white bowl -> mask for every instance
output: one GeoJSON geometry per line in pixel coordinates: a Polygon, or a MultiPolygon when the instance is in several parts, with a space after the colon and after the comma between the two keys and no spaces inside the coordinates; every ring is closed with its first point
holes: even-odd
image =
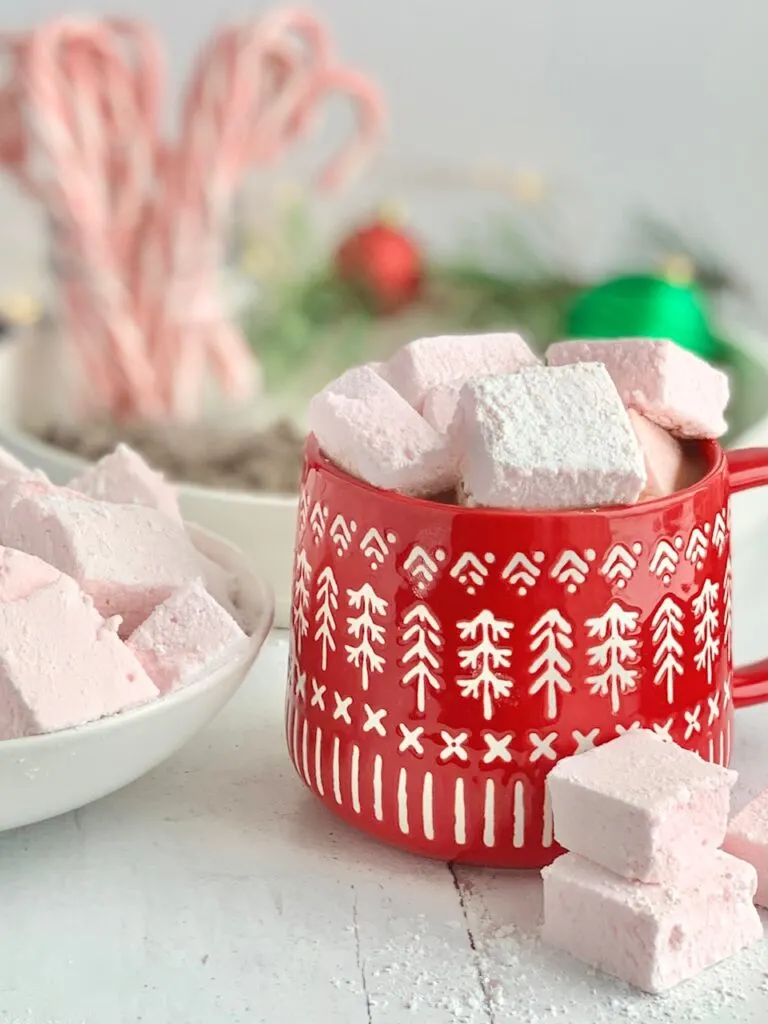
{"type": "Polygon", "coordinates": [[[188,687],[140,707],[72,729],[20,739],[0,741],[0,831],[30,824],[79,808],[131,783],[175,753],[219,712],[243,682],[255,660],[270,629],[273,616],[273,601],[269,587],[244,567],[242,552],[195,526],[188,527],[198,549],[237,575],[243,623],[251,639],[247,650],[188,687]]]}

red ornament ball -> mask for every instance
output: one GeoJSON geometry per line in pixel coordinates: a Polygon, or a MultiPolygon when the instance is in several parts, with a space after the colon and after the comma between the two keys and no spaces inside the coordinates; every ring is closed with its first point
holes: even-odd
{"type": "Polygon", "coordinates": [[[416,243],[402,230],[383,221],[379,220],[356,230],[343,241],[336,251],[334,265],[341,279],[359,289],[378,313],[394,313],[411,304],[419,296],[424,278],[424,267],[422,255],[416,243]]]}

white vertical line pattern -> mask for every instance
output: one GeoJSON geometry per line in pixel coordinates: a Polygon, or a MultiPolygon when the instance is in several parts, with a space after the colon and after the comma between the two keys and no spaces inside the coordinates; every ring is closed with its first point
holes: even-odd
{"type": "Polygon", "coordinates": [[[353,808],[356,813],[360,813],[359,776],[359,756],[360,754],[358,745],[353,745],[351,763],[351,792],[353,808]]]}
{"type": "Polygon", "coordinates": [[[715,763],[714,739],[711,735],[708,741],[708,759],[711,763],[715,763]]]}
{"type": "Polygon", "coordinates": [[[433,777],[431,772],[426,772],[423,780],[422,799],[422,813],[423,831],[426,839],[430,840],[434,840],[433,805],[433,777]]]}
{"type": "Polygon", "coordinates": [[[398,805],[398,818],[400,830],[404,834],[409,834],[408,807],[407,782],[407,769],[401,766],[399,774],[397,795],[398,805]]]}
{"type": "Polygon", "coordinates": [[[553,841],[553,822],[550,795],[548,787],[545,783],[544,813],[543,814],[542,845],[547,848],[551,846],[553,841]]]}
{"type": "Polygon", "coordinates": [[[295,702],[294,705],[292,753],[293,760],[297,767],[299,762],[298,739],[299,722],[298,707],[295,702]]]}
{"type": "Polygon", "coordinates": [[[373,781],[374,814],[377,821],[382,821],[383,817],[382,800],[382,756],[378,754],[374,758],[373,781]]]}
{"type": "Polygon", "coordinates": [[[332,772],[333,776],[333,788],[334,794],[337,804],[341,805],[342,799],[340,787],[339,760],[340,745],[339,736],[334,737],[333,750],[332,772]]]}
{"type": "Polygon", "coordinates": [[[494,780],[487,778],[485,786],[484,823],[483,842],[486,847],[493,847],[495,844],[495,789],[494,780]]]}
{"type": "Polygon", "coordinates": [[[302,767],[304,776],[307,783],[310,787],[312,785],[309,768],[308,759],[308,722],[305,717],[303,724],[302,733],[302,767]]]}
{"type": "Polygon", "coordinates": [[[732,723],[729,719],[726,726],[726,759],[724,763],[727,764],[729,763],[731,754],[731,735],[732,723]]]}
{"type": "Polygon", "coordinates": [[[321,796],[324,796],[324,786],[322,776],[322,729],[318,726],[315,733],[314,756],[314,760],[315,778],[318,791],[321,796]]]}
{"type": "Polygon", "coordinates": [[[524,784],[521,780],[517,780],[514,785],[513,810],[513,846],[519,849],[524,845],[525,839],[525,816],[524,793],[524,784]]]}
{"type": "Polygon", "coordinates": [[[719,737],[719,765],[725,765],[725,751],[724,747],[725,737],[725,728],[720,730],[719,737]]]}
{"type": "Polygon", "coordinates": [[[295,708],[293,700],[289,697],[287,704],[286,727],[286,740],[288,747],[289,755],[293,761],[294,756],[293,743],[293,728],[295,712],[295,708]]]}
{"type": "Polygon", "coordinates": [[[466,826],[464,790],[464,778],[457,778],[455,785],[454,808],[454,834],[456,842],[463,845],[466,844],[466,826]]]}

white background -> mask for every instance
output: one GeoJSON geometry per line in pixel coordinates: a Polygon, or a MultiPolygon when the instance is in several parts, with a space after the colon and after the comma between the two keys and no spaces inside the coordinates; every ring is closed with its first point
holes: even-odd
{"type": "MultiPolygon", "coordinates": [[[[599,269],[626,253],[626,218],[638,209],[651,210],[707,244],[750,280],[764,312],[768,313],[768,61],[768,6],[759,0],[542,0],[532,3],[498,0],[325,0],[313,6],[332,23],[342,56],[379,79],[389,97],[392,126],[378,181],[345,201],[362,206],[380,187],[401,192],[401,171],[430,163],[459,167],[488,161],[514,168],[533,168],[543,173],[566,211],[567,250],[587,269],[599,269]]],[[[150,18],[169,44],[172,81],[177,86],[203,36],[222,18],[257,13],[268,5],[231,0],[100,0],[88,9],[150,18]]],[[[34,271],[40,246],[29,230],[30,216],[9,186],[0,192],[0,224],[11,259],[2,259],[3,284],[22,285],[34,271]]],[[[417,225],[434,234],[450,235],[456,228],[444,202],[431,201],[424,188],[404,195],[417,225]]],[[[67,0],[1,0],[0,26],[18,27],[68,9],[67,0]]]]}

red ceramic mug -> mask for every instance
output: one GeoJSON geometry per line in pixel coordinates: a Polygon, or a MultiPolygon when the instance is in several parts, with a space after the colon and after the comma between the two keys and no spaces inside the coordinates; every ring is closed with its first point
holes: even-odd
{"type": "Polygon", "coordinates": [[[292,641],[286,729],[290,755],[302,779],[330,810],[382,840],[418,854],[469,863],[520,868],[540,867],[557,855],[544,779],[555,761],[638,727],[648,728],[723,765],[730,759],[733,708],[768,699],[768,661],[732,672],[730,493],[768,483],[768,448],[725,453],[714,441],[701,445],[709,470],[698,483],[667,498],[620,509],[541,512],[460,508],[405,497],[360,483],[331,464],[310,436],[305,455],[294,568],[292,641]]]}

